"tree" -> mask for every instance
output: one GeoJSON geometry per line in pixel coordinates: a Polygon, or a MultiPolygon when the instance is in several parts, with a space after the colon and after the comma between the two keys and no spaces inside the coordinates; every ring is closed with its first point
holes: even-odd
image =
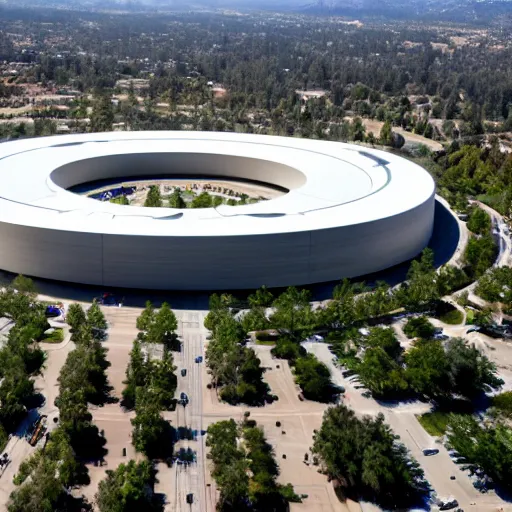
{"type": "Polygon", "coordinates": [[[273,357],[281,359],[287,359],[293,366],[298,358],[306,355],[306,349],[301,345],[295,341],[291,340],[287,338],[280,338],[277,342],[275,347],[271,351],[273,357]]]}
{"type": "Polygon", "coordinates": [[[356,369],[362,381],[366,386],[375,396],[388,398],[400,397],[407,393],[409,387],[402,366],[396,361],[382,348],[378,346],[373,348],[369,348],[365,351],[360,363],[357,364],[356,369]]]}
{"type": "Polygon", "coordinates": [[[272,293],[269,291],[265,285],[264,285],[258,289],[252,294],[249,295],[248,298],[249,305],[253,308],[254,307],[261,307],[266,308],[271,306],[274,298],[272,293]]]}
{"type": "Polygon", "coordinates": [[[354,412],[343,405],[330,408],[325,412],[321,428],[315,435],[312,450],[321,460],[323,466],[330,477],[338,480],[343,486],[364,499],[375,501],[383,506],[404,507],[413,503],[418,496],[422,494],[421,488],[424,483],[423,473],[416,461],[412,460],[404,446],[396,442],[398,438],[384,422],[384,416],[380,413],[375,419],[368,416],[359,419],[354,412]]]}
{"type": "Polygon", "coordinates": [[[382,348],[392,359],[397,360],[402,352],[400,344],[392,328],[375,327],[370,330],[370,332],[365,341],[365,345],[372,348],[378,347],[382,348]]]}
{"type": "Polygon", "coordinates": [[[154,402],[154,397],[142,388],[138,388],[136,399],[136,417],[130,420],[133,427],[132,438],[132,443],[137,451],[145,454],[150,458],[162,453],[165,442],[171,440],[165,438],[168,433],[168,424],[161,415],[158,404],[154,402]]]}
{"type": "Polygon", "coordinates": [[[351,140],[356,141],[363,141],[365,136],[366,129],[360,117],[355,117],[350,126],[350,136],[351,140]]]}
{"type": "Polygon", "coordinates": [[[212,197],[208,192],[204,191],[194,198],[190,205],[191,208],[210,208],[212,205],[212,197]]]}
{"type": "Polygon", "coordinates": [[[457,415],[450,418],[448,434],[448,445],[455,450],[470,463],[478,466],[495,482],[508,491],[512,490],[512,429],[501,423],[482,425],[477,422],[476,418],[468,415],[457,415]]]}
{"type": "Polygon", "coordinates": [[[150,372],[149,376],[150,380],[150,389],[158,398],[158,402],[161,409],[170,410],[173,403],[173,400],[177,386],[177,378],[175,374],[176,368],[174,364],[172,352],[165,347],[163,356],[161,361],[156,361],[149,365],[150,372]]]}
{"type": "Polygon", "coordinates": [[[142,352],[141,344],[137,339],[133,343],[133,347],[130,353],[130,361],[126,370],[126,380],[124,381],[125,387],[122,393],[123,397],[123,405],[128,408],[131,409],[135,407],[136,399],[136,389],[145,385],[147,381],[147,362],[142,352]]]}
{"type": "Polygon", "coordinates": [[[179,187],[175,187],[172,193],[169,197],[169,205],[167,205],[171,208],[183,209],[187,207],[186,203],[182,197],[181,189],[179,187]]]}
{"type": "Polygon", "coordinates": [[[446,354],[448,362],[450,366],[450,373],[452,386],[451,388],[454,393],[458,393],[469,398],[474,398],[480,393],[498,389],[503,385],[503,380],[497,377],[497,373],[496,366],[483,354],[473,345],[469,345],[461,338],[454,338],[449,340],[446,346],[446,354]]]}
{"type": "Polygon", "coordinates": [[[159,186],[154,185],[150,186],[150,187],[144,203],[144,207],[162,207],[163,205],[159,186]]]}
{"type": "Polygon", "coordinates": [[[168,344],[173,342],[176,337],[176,330],[178,326],[177,318],[167,302],[164,302],[154,317],[154,321],[149,325],[146,338],[148,342],[155,343],[161,343],[168,344]]]}
{"type": "Polygon", "coordinates": [[[136,321],[136,326],[139,331],[147,331],[152,323],[154,322],[155,318],[155,311],[152,303],[148,300],[145,305],[145,308],[139,316],[136,321]]]}
{"type": "Polygon", "coordinates": [[[413,391],[421,395],[436,399],[451,395],[452,390],[450,376],[450,366],[441,342],[433,340],[425,341],[421,340],[414,345],[405,355],[406,369],[405,376],[409,384],[413,391]]]}
{"type": "Polygon", "coordinates": [[[76,303],[74,303],[69,306],[66,316],[66,320],[72,331],[76,331],[79,327],[85,324],[87,319],[84,311],[81,305],[76,303]]]}
{"type": "Polygon", "coordinates": [[[91,116],[90,130],[93,132],[103,132],[112,131],[114,119],[114,115],[110,92],[104,91],[106,92],[99,92],[96,96],[93,106],[93,110],[91,116]]]}
{"type": "Polygon", "coordinates": [[[388,119],[383,125],[380,132],[379,141],[382,145],[389,146],[393,146],[393,134],[391,124],[389,120],[388,119]]]}
{"type": "Polygon", "coordinates": [[[147,461],[136,462],[131,460],[126,464],[120,464],[116,470],[107,470],[105,479],[101,481],[95,498],[100,512],[124,512],[142,510],[150,512],[154,512],[163,510],[162,504],[158,502],[153,492],[154,480],[154,470],[151,463],[147,461]]]}
{"type": "Polygon", "coordinates": [[[103,331],[107,329],[107,323],[104,315],[100,308],[98,303],[95,299],[87,311],[87,321],[90,326],[93,330],[98,330],[103,331]]]}
{"type": "Polygon", "coordinates": [[[314,318],[311,310],[310,299],[310,292],[306,290],[299,290],[294,287],[290,287],[274,300],[273,306],[275,310],[270,319],[272,325],[277,328],[286,329],[293,336],[295,335],[303,338],[312,332],[314,325],[314,318]]]}
{"type": "Polygon", "coordinates": [[[403,329],[404,332],[408,338],[415,338],[430,339],[434,336],[435,332],[435,328],[429,320],[424,316],[414,317],[408,319],[403,329]]]}
{"type": "Polygon", "coordinates": [[[12,493],[7,508],[8,512],[52,512],[56,510],[66,510],[65,505],[69,500],[65,491],[61,484],[55,477],[55,469],[50,467],[43,467],[33,476],[32,481],[26,483],[12,493]]]}
{"type": "Polygon", "coordinates": [[[19,275],[12,281],[11,285],[14,289],[21,293],[27,294],[33,298],[35,298],[38,292],[37,288],[34,283],[32,279],[22,275],[19,275]]]}
{"type": "Polygon", "coordinates": [[[464,255],[464,259],[469,268],[471,275],[477,278],[483,275],[491,266],[495,260],[497,252],[497,248],[491,235],[484,235],[479,238],[474,237],[470,237],[464,255]]]}
{"type": "Polygon", "coordinates": [[[491,219],[489,215],[482,209],[477,207],[472,209],[467,223],[467,226],[469,230],[476,234],[482,235],[489,234],[491,230],[491,219]]]}
{"type": "Polygon", "coordinates": [[[22,361],[18,359],[18,364],[15,364],[15,360],[12,360],[9,366],[2,371],[2,379],[0,385],[0,423],[6,431],[12,432],[24,416],[27,410],[27,406],[34,394],[34,384],[25,371],[22,361]]]}
{"type": "Polygon", "coordinates": [[[270,327],[270,323],[266,316],[265,308],[257,306],[253,306],[249,311],[245,311],[241,319],[241,324],[245,333],[262,330],[268,329],[270,327]]]}
{"type": "Polygon", "coordinates": [[[316,359],[311,353],[306,356],[296,359],[294,370],[296,382],[301,387],[305,398],[322,402],[327,402],[331,401],[336,390],[330,379],[330,371],[325,365],[316,359]]]}

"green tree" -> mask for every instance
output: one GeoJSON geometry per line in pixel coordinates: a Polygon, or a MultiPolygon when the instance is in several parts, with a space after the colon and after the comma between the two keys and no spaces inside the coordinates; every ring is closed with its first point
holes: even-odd
{"type": "Polygon", "coordinates": [[[210,208],[212,205],[212,197],[208,192],[204,191],[194,198],[190,204],[191,209],[192,208],[210,208]]]}
{"type": "Polygon", "coordinates": [[[81,305],[76,303],[74,303],[69,306],[66,316],[66,320],[72,331],[76,331],[80,327],[85,324],[87,319],[84,311],[81,305]]]}
{"type": "Polygon", "coordinates": [[[312,332],[314,328],[314,316],[312,313],[310,302],[310,292],[306,290],[299,290],[294,287],[290,287],[275,299],[273,304],[274,312],[270,318],[271,323],[274,327],[288,330],[292,336],[297,336],[303,339],[312,332]]]}
{"type": "Polygon", "coordinates": [[[153,492],[154,482],[154,470],[150,462],[146,461],[136,462],[131,459],[128,463],[119,465],[116,470],[107,470],[105,479],[101,481],[95,498],[100,512],[122,512],[142,510],[150,512],[154,512],[163,510],[162,504],[158,502],[153,492]]]}
{"type": "Polygon", "coordinates": [[[311,353],[306,356],[296,359],[294,370],[296,382],[301,388],[305,397],[309,399],[324,402],[328,402],[332,400],[333,396],[337,391],[331,381],[329,369],[322,363],[315,358],[311,353]]]}
{"type": "Polygon", "coordinates": [[[137,388],[145,386],[148,376],[147,362],[142,352],[141,344],[137,339],[133,343],[133,347],[130,353],[130,360],[126,372],[126,380],[124,381],[125,387],[122,393],[123,397],[123,405],[128,408],[131,409],[135,407],[136,399],[136,392],[137,388]]]}
{"type": "Polygon", "coordinates": [[[393,134],[391,124],[389,120],[388,119],[383,125],[380,132],[379,141],[382,145],[389,146],[393,146],[393,134]]]}
{"type": "Polygon", "coordinates": [[[90,128],[91,132],[103,132],[112,131],[114,119],[114,115],[110,92],[105,91],[96,95],[93,106],[93,110],[91,116],[90,128]]]}
{"type": "Polygon", "coordinates": [[[144,207],[162,207],[163,205],[159,186],[154,185],[150,186],[150,187],[144,203],[144,207]]]}
{"type": "Polygon", "coordinates": [[[423,473],[416,461],[412,460],[404,446],[396,442],[398,438],[384,422],[384,416],[380,413],[375,419],[368,416],[359,419],[353,411],[342,405],[330,408],[325,412],[321,428],[315,435],[312,450],[320,459],[324,468],[330,477],[336,479],[362,498],[372,500],[384,506],[405,507],[413,503],[422,493],[421,488],[424,483],[423,473]]]}
{"type": "Polygon", "coordinates": [[[87,321],[90,326],[95,330],[99,330],[103,331],[107,329],[107,323],[104,315],[97,301],[95,299],[87,311],[87,321]]]}
{"type": "Polygon", "coordinates": [[[451,388],[454,393],[458,393],[469,398],[473,398],[482,392],[486,392],[498,389],[503,385],[503,380],[498,377],[496,367],[484,354],[473,345],[469,345],[461,338],[454,338],[449,340],[446,346],[446,354],[450,368],[450,372],[452,384],[451,388]]]}
{"type": "Polygon", "coordinates": [[[187,207],[186,203],[183,198],[182,195],[181,190],[179,187],[175,187],[172,193],[169,197],[169,205],[167,205],[171,208],[183,209],[187,207]]]}
{"type": "Polygon", "coordinates": [[[402,352],[400,344],[392,328],[375,327],[370,330],[370,332],[365,341],[365,346],[374,348],[379,347],[383,349],[392,359],[397,360],[402,352]]]}
{"type": "Polygon", "coordinates": [[[427,396],[435,399],[444,397],[451,394],[450,365],[442,345],[440,341],[431,340],[427,341],[421,340],[414,345],[405,355],[406,369],[405,376],[409,384],[413,391],[421,395],[427,396]]]}
{"type": "Polygon", "coordinates": [[[19,292],[27,294],[32,297],[35,298],[38,292],[37,288],[32,279],[22,275],[19,275],[12,281],[11,286],[19,292]]]}
{"type": "Polygon", "coordinates": [[[495,482],[508,491],[512,490],[512,429],[501,423],[494,424],[480,425],[474,417],[467,415],[453,415],[450,420],[448,434],[448,445],[455,450],[470,463],[478,466],[495,482]]]}
{"type": "Polygon", "coordinates": [[[409,387],[402,366],[395,360],[382,348],[377,346],[373,348],[369,348],[365,351],[360,363],[357,364],[356,369],[362,381],[366,386],[375,396],[392,398],[393,397],[399,397],[407,394],[409,387]]]}
{"type": "Polygon", "coordinates": [[[430,339],[434,336],[435,332],[435,328],[429,320],[424,316],[414,317],[408,319],[403,329],[404,332],[408,338],[415,338],[430,339]]]}
{"type": "Polygon", "coordinates": [[[164,302],[154,317],[154,321],[149,325],[146,338],[148,342],[170,344],[176,339],[176,330],[178,326],[177,318],[167,302],[164,302]]]}
{"type": "Polygon", "coordinates": [[[469,230],[476,234],[482,235],[489,234],[491,230],[491,219],[489,215],[482,209],[477,207],[472,209],[467,223],[467,226],[469,230]]]}
{"type": "Polygon", "coordinates": [[[138,387],[136,399],[136,417],[130,420],[133,427],[132,436],[132,443],[136,450],[152,458],[162,453],[166,441],[171,441],[165,437],[169,435],[168,428],[168,424],[161,415],[158,404],[154,400],[152,394],[138,387]]]}
{"type": "Polygon", "coordinates": [[[258,289],[252,294],[249,295],[248,298],[249,305],[252,307],[262,307],[266,308],[271,306],[274,299],[273,295],[264,284],[263,286],[258,289]]]}
{"type": "Polygon", "coordinates": [[[136,326],[139,331],[148,331],[150,326],[155,320],[155,311],[153,306],[151,302],[147,301],[145,305],[145,309],[140,314],[136,321],[136,326]]]}

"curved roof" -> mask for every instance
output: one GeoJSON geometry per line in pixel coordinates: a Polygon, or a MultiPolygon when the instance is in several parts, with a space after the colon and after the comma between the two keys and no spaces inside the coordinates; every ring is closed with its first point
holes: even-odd
{"type": "Polygon", "coordinates": [[[415,208],[430,199],[434,193],[434,182],[426,171],[412,162],[388,153],[356,145],[305,139],[227,133],[178,131],[174,132],[124,132],[69,135],[30,139],[0,144],[0,222],[60,230],[127,235],[170,236],[223,236],[280,233],[315,230],[359,224],[397,215],[415,208]],[[97,201],[68,191],[64,187],[102,177],[107,178],[128,168],[133,175],[135,163],[145,174],[152,172],[152,161],[161,168],[169,162],[169,175],[176,171],[175,164],[192,174],[210,174],[210,165],[218,176],[247,177],[288,187],[290,192],[276,199],[243,206],[222,206],[215,208],[180,210],[168,208],[138,208],[97,201]]]}

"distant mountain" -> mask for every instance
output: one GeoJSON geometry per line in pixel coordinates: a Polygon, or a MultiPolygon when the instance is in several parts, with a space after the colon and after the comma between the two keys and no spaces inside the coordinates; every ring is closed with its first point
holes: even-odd
{"type": "Polygon", "coordinates": [[[143,9],[182,9],[193,10],[197,8],[215,8],[260,9],[278,11],[282,10],[319,15],[336,15],[359,18],[378,17],[394,19],[408,19],[471,22],[486,22],[491,21],[502,15],[512,15],[512,0],[0,0],[0,5],[38,5],[42,7],[55,6],[75,8],[119,8],[137,11],[143,9]]]}
{"type": "Polygon", "coordinates": [[[310,3],[302,6],[303,10],[311,13],[352,16],[382,16],[397,19],[408,19],[412,18],[444,20],[449,21],[464,21],[468,22],[490,20],[497,16],[505,14],[512,14],[512,0],[372,0],[314,0],[310,3]]]}

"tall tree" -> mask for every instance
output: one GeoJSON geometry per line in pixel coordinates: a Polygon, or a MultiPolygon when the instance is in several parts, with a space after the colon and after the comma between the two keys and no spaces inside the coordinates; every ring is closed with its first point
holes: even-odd
{"type": "Polygon", "coordinates": [[[144,207],[162,207],[163,203],[160,191],[160,187],[155,185],[151,185],[148,192],[144,203],[144,207]]]}

